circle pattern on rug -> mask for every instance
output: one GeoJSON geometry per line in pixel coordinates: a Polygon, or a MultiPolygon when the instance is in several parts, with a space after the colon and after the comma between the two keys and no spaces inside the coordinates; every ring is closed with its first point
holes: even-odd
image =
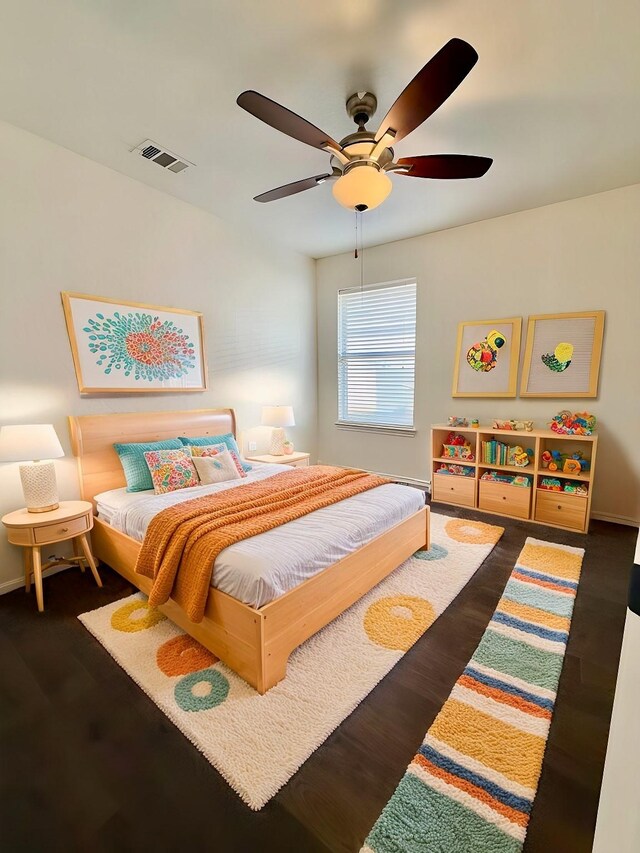
{"type": "Polygon", "coordinates": [[[185,634],[176,636],[165,642],[158,649],[156,655],[156,661],[160,670],[167,676],[180,676],[210,667],[219,660],[216,656],[189,635],[185,634]]]}
{"type": "Polygon", "coordinates": [[[433,606],[425,599],[404,594],[380,599],[369,606],[365,614],[364,621],[365,632],[371,641],[387,649],[407,651],[435,620],[436,616],[433,606]]]}
{"type": "Polygon", "coordinates": [[[453,539],[459,542],[470,544],[495,544],[501,537],[503,529],[498,527],[481,522],[462,519],[450,519],[445,526],[446,533],[453,539]]]}
{"type": "Polygon", "coordinates": [[[197,712],[210,709],[224,702],[228,695],[230,687],[229,682],[225,676],[215,669],[204,669],[189,674],[182,678],[175,687],[174,696],[179,707],[183,710],[189,712],[197,712]]]}
{"type": "Polygon", "coordinates": [[[111,616],[111,626],[116,630],[128,633],[133,633],[145,630],[152,627],[167,618],[156,608],[150,607],[147,602],[139,600],[135,600],[118,608],[111,616]]]}
{"type": "Polygon", "coordinates": [[[415,558],[422,560],[430,561],[442,559],[449,555],[446,548],[435,543],[434,542],[428,550],[417,551],[414,555],[415,558]]]}

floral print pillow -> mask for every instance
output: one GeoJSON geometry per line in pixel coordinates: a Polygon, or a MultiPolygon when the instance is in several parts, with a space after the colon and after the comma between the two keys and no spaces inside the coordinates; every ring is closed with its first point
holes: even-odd
{"type": "Polygon", "coordinates": [[[224,444],[213,444],[215,445],[197,446],[191,446],[190,449],[192,457],[212,457],[221,453],[228,451],[239,473],[240,477],[245,478],[247,475],[243,467],[240,459],[238,455],[234,450],[230,449],[224,444]]]}
{"type": "Polygon", "coordinates": [[[199,479],[193,461],[184,450],[166,450],[148,451],[143,454],[151,475],[155,494],[162,494],[199,485],[199,479]]]}

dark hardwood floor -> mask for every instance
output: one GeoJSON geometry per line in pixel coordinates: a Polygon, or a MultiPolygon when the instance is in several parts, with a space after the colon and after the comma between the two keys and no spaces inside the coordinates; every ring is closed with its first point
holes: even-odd
{"type": "MultiPolygon", "coordinates": [[[[37,614],[34,597],[21,589],[0,598],[0,846],[3,851],[297,851],[357,851],[479,641],[527,535],[586,548],[583,572],[540,784],[525,847],[526,853],[588,853],[591,848],[625,613],[626,590],[636,535],[635,529],[595,521],[588,537],[508,520],[504,536],[470,582],[441,617],[279,793],[260,813],[252,812],[74,617],[132,592],[128,583],[102,565],[103,590],[75,569],[45,579],[45,614],[37,614]]],[[[438,513],[488,520],[486,516],[437,506],[438,513]]]]}

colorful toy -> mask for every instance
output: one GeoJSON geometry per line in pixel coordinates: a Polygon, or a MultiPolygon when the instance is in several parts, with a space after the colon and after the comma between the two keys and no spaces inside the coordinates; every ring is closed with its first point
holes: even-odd
{"type": "Polygon", "coordinates": [[[450,416],[448,419],[448,425],[452,427],[468,427],[469,424],[466,418],[454,416],[450,416]]]}
{"type": "Polygon", "coordinates": [[[572,454],[571,458],[578,461],[580,468],[582,472],[586,472],[590,470],[590,461],[582,455],[582,451],[579,450],[572,454]]]}
{"type": "Polygon", "coordinates": [[[471,477],[475,476],[475,469],[470,467],[456,464],[444,463],[436,470],[436,473],[459,476],[471,477]]]}
{"type": "Polygon", "coordinates": [[[554,478],[550,478],[546,477],[541,480],[540,487],[542,489],[554,491],[562,491],[562,486],[560,480],[554,478]]]}
{"type": "Polygon", "coordinates": [[[566,481],[563,486],[563,491],[566,493],[577,493],[577,484],[574,482],[566,481]]]}
{"type": "Polygon", "coordinates": [[[442,457],[447,458],[465,459],[469,461],[474,461],[474,456],[471,450],[471,445],[464,436],[450,431],[446,439],[442,449],[442,457]]]}
{"type": "Polygon", "coordinates": [[[533,451],[530,449],[525,449],[517,444],[516,446],[509,447],[507,464],[525,468],[532,460],[533,456],[533,451]]]}
{"type": "Polygon", "coordinates": [[[479,428],[479,422],[478,418],[473,418],[471,422],[472,429],[473,428],[479,428]]]}
{"type": "Polygon", "coordinates": [[[492,470],[483,473],[480,479],[486,481],[496,482],[521,487],[531,487],[531,480],[529,477],[522,475],[512,475],[492,470]]]}
{"type": "Polygon", "coordinates": [[[502,333],[496,330],[492,330],[482,342],[474,343],[469,349],[466,357],[469,365],[475,370],[479,372],[489,372],[496,366],[497,360],[498,350],[505,345],[506,339],[502,333]]]}
{"type": "Polygon", "coordinates": [[[579,474],[581,471],[581,467],[580,463],[577,459],[571,458],[567,458],[564,462],[562,470],[566,474],[579,474]]]}
{"type": "Polygon", "coordinates": [[[492,429],[508,430],[513,431],[532,431],[533,427],[533,421],[529,421],[510,419],[512,420],[493,420],[492,429]]]}
{"type": "Polygon", "coordinates": [[[595,431],[596,425],[596,417],[588,412],[584,412],[572,414],[569,410],[563,410],[555,416],[549,424],[551,430],[559,434],[580,435],[590,435],[595,431]]]}
{"type": "Polygon", "coordinates": [[[542,468],[548,468],[553,458],[551,454],[548,450],[544,450],[541,456],[541,462],[542,468]]]}
{"type": "Polygon", "coordinates": [[[576,494],[582,496],[588,496],[588,486],[582,483],[578,483],[576,487],[576,494]]]}

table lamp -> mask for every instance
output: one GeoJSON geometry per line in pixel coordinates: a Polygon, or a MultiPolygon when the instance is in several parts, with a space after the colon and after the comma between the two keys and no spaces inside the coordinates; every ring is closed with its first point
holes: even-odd
{"type": "Polygon", "coordinates": [[[33,424],[4,426],[0,428],[0,462],[22,462],[19,469],[28,512],[46,512],[59,507],[54,461],[49,461],[65,455],[52,424],[33,424]]]}
{"type": "Polygon", "coordinates": [[[270,451],[271,455],[280,456],[284,455],[284,444],[286,439],[284,427],[295,426],[295,422],[293,410],[292,406],[266,406],[262,408],[262,416],[261,421],[262,425],[273,427],[270,451]]]}

